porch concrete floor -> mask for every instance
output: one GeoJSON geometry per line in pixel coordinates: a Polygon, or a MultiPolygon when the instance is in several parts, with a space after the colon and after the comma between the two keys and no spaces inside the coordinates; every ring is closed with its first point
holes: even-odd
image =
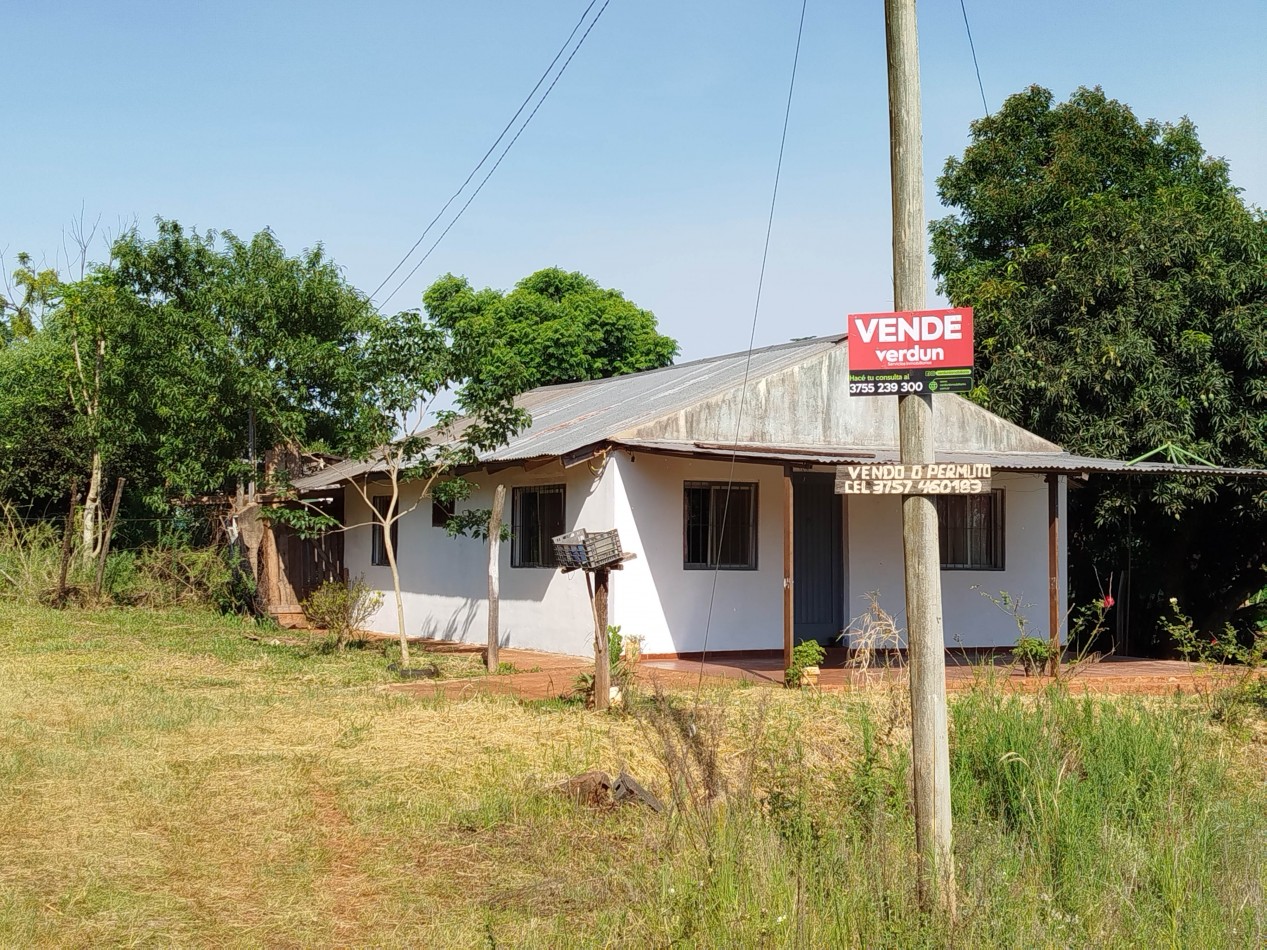
{"type": "MultiPolygon", "coordinates": [[[[593,670],[592,659],[502,647],[500,659],[525,672],[500,675],[480,675],[459,679],[392,684],[389,689],[415,695],[460,698],[481,695],[508,695],[523,699],[549,699],[570,693],[578,675],[593,670]]],[[[1102,693],[1161,694],[1196,691],[1211,685],[1216,675],[1184,661],[1110,657],[1099,661],[1063,665],[1062,676],[1074,691],[1102,693]]],[[[746,680],[758,686],[779,687],[783,679],[782,659],[775,657],[727,657],[723,655],[704,661],[686,659],[644,660],[638,665],[637,680],[645,687],[661,686],[667,689],[693,688],[702,678],[704,685],[722,685],[746,680]]],[[[979,678],[989,676],[1007,690],[1027,691],[1040,689],[1052,683],[1050,676],[1026,677],[1021,669],[1004,658],[984,658],[968,662],[950,653],[946,659],[947,690],[966,690],[979,678]]],[[[829,650],[820,675],[819,688],[830,691],[863,688],[885,682],[904,682],[908,672],[900,660],[889,666],[863,671],[846,666],[845,650],[829,650]]],[[[424,648],[476,653],[483,649],[478,645],[443,642],[411,641],[424,648]]]]}

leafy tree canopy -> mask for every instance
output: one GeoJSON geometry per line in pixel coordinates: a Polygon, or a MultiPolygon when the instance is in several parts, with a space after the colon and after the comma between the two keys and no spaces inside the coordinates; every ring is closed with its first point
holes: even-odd
{"type": "Polygon", "coordinates": [[[71,472],[77,471],[85,440],[80,421],[70,404],[65,381],[71,372],[69,351],[47,334],[37,334],[34,338],[0,349],[0,501],[14,501],[44,510],[65,490],[71,472]]]}
{"type": "Polygon", "coordinates": [[[520,380],[523,388],[607,377],[667,366],[678,352],[678,342],[658,332],[655,315],[626,299],[619,291],[601,288],[594,280],[580,273],[547,267],[523,279],[508,294],[489,288],[476,292],[466,279],[451,274],[437,280],[423,295],[427,313],[437,325],[453,333],[456,348],[487,351],[486,361],[476,378],[510,376],[520,380]]]}
{"type": "Polygon", "coordinates": [[[115,243],[109,281],[135,302],[132,323],[147,335],[148,358],[164,364],[150,370],[150,386],[156,398],[155,450],[174,490],[209,491],[233,475],[248,451],[248,432],[254,425],[258,450],[285,443],[342,451],[369,421],[361,398],[364,384],[358,365],[358,342],[375,320],[373,309],[318,246],[292,258],[267,229],[246,242],[230,232],[187,233],[177,222],[159,220],[157,237],[148,241],[132,231],[115,243]]]}
{"type": "Polygon", "coordinates": [[[64,490],[72,471],[86,484],[89,471],[128,476],[130,489],[158,508],[170,497],[220,491],[251,475],[246,464],[252,425],[258,454],[283,444],[342,451],[363,442],[376,414],[363,398],[366,388],[360,344],[378,318],[364,296],[349,284],[319,246],[292,257],[267,229],[246,241],[229,232],[201,234],[160,218],[153,238],[131,229],[113,242],[109,261],[92,267],[81,280],[63,281],[20,260],[14,283],[23,290],[4,301],[8,346],[0,350],[0,426],[9,460],[0,466],[0,493],[19,504],[37,503],[64,490]]]}
{"type": "Polygon", "coordinates": [[[55,270],[51,268],[36,269],[29,254],[21,251],[17,257],[18,268],[10,275],[6,275],[6,291],[0,294],[0,348],[15,340],[27,339],[34,335],[40,326],[45,312],[54,305],[58,294],[59,279],[55,270]]]}
{"type": "MultiPolygon", "coordinates": [[[[943,202],[955,212],[931,225],[935,274],[952,304],[975,307],[979,385],[972,397],[992,410],[1077,452],[1128,460],[1169,442],[1218,465],[1267,466],[1267,225],[1262,212],[1244,205],[1223,161],[1206,155],[1191,122],[1140,122],[1127,107],[1096,89],[1079,89],[1066,103],[1054,104],[1050,91],[1033,87],[1008,99],[999,112],[976,122],[963,157],[949,159],[938,182],[943,202]]],[[[1120,571],[1131,555],[1135,596],[1155,611],[1171,596],[1214,630],[1267,581],[1267,496],[1259,483],[1197,478],[1104,478],[1073,494],[1071,562],[1085,570],[1120,571]]]]}

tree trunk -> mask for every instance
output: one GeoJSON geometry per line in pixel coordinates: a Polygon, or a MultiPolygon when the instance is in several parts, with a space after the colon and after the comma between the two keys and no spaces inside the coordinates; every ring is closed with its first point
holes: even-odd
{"type": "Polygon", "coordinates": [[[409,648],[405,622],[402,592],[395,549],[392,538],[392,526],[399,518],[399,489],[394,483],[392,501],[382,521],[384,546],[392,576],[401,652],[401,667],[408,667],[410,660],[409,648]]]}
{"type": "Polygon", "coordinates": [[[401,667],[407,667],[410,662],[410,657],[407,633],[406,633],[401,586],[394,552],[390,543],[387,541],[387,551],[393,580],[394,594],[399,634],[401,654],[401,667]]]}
{"type": "Polygon", "coordinates": [[[105,570],[112,536],[119,509],[125,478],[119,477],[117,481],[112,504],[106,525],[102,535],[102,540],[98,557],[94,589],[94,599],[99,600],[102,593],[105,570]]]}
{"type": "Polygon", "coordinates": [[[100,540],[100,512],[101,500],[100,496],[103,473],[101,453],[95,450],[92,456],[90,479],[82,513],[82,556],[86,564],[93,564],[99,552],[98,547],[100,540]]]}

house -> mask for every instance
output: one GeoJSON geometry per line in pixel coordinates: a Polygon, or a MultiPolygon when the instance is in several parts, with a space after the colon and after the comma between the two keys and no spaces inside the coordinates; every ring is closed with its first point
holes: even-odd
{"type": "MultiPolygon", "coordinates": [[[[483,469],[468,476],[477,488],[466,506],[488,508],[495,485],[505,484],[512,539],[500,546],[500,626],[503,645],[581,655],[593,650],[593,620],[584,574],[557,570],[551,538],[575,528],[618,529],[623,550],[637,554],[612,579],[608,621],[641,638],[644,655],[783,650],[786,621],[795,639],[848,644],[870,593],[903,623],[905,593],[899,495],[840,495],[833,490],[837,465],[897,461],[897,398],[848,396],[846,338],[832,335],[615,378],[535,389],[518,400],[532,415],[532,425],[507,445],[482,456],[483,469]],[[785,578],[793,591],[785,611],[785,578]]],[[[991,464],[994,478],[988,494],[939,496],[944,624],[947,647],[990,648],[1014,644],[1017,623],[983,595],[1005,591],[1028,611],[1033,631],[1046,636],[1051,616],[1066,616],[1066,495],[1068,478],[1123,469],[1126,463],[1078,457],[954,394],[933,396],[938,461],[991,464]]],[[[484,642],[487,635],[487,542],[447,535],[446,512],[406,484],[403,504],[422,503],[394,526],[408,635],[484,642]]],[[[370,622],[374,630],[396,633],[395,610],[382,536],[356,490],[345,497],[345,545],[345,569],[384,593],[384,606],[370,622]]],[[[328,491],[343,477],[367,477],[370,496],[390,493],[388,484],[375,485],[364,464],[343,463],[295,484],[299,489],[328,491]]]]}

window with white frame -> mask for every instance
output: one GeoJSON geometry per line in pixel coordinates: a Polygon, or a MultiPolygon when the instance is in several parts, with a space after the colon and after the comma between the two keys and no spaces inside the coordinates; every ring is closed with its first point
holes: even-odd
{"type": "Polygon", "coordinates": [[[689,482],[684,483],[684,569],[756,570],[757,566],[757,483],[689,482]]]}
{"type": "Polygon", "coordinates": [[[558,566],[552,539],[565,532],[565,486],[560,484],[513,488],[512,498],[512,568],[554,568],[558,566]]]}
{"type": "Polygon", "coordinates": [[[934,495],[939,521],[940,562],[943,570],[1004,570],[1004,492],[1000,488],[987,493],[974,495],[934,495]]]}

